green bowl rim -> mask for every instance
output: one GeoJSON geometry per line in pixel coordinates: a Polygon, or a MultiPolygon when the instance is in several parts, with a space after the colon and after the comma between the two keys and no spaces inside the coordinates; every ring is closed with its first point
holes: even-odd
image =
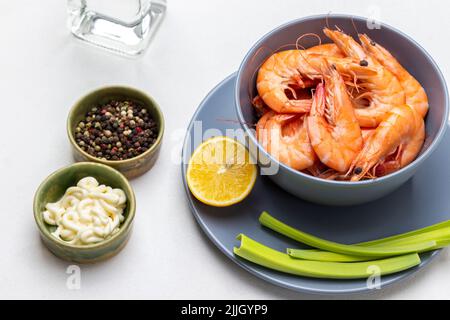
{"type": "Polygon", "coordinates": [[[98,88],[87,93],[77,100],[70,110],[67,118],[66,127],[67,134],[70,142],[73,147],[86,158],[90,161],[104,164],[110,166],[131,163],[139,160],[153,153],[161,144],[165,129],[165,123],[164,116],[157,102],[149,95],[141,90],[132,87],[116,85],[117,86],[106,86],[98,88]],[[88,96],[107,89],[123,89],[137,92],[151,101],[152,106],[147,107],[153,107],[158,115],[158,137],[154,144],[145,152],[135,157],[129,159],[113,161],[111,160],[104,160],[90,155],[79,147],[74,138],[71,121],[75,112],[80,106],[82,101],[86,99],[88,96]]]}
{"type": "Polygon", "coordinates": [[[136,208],[136,199],[133,188],[125,176],[117,170],[107,165],[90,162],[78,162],[59,169],[52,173],[43,180],[35,193],[33,201],[33,206],[34,218],[40,232],[40,234],[51,241],[68,248],[82,250],[94,249],[104,247],[108,245],[121,234],[127,231],[134,220],[136,208]],[[74,245],[66,242],[51,235],[45,227],[46,223],[38,217],[43,212],[39,212],[37,197],[41,193],[43,188],[51,179],[72,167],[80,167],[83,166],[88,166],[99,167],[107,170],[118,176],[124,183],[127,190],[131,194],[131,199],[127,199],[129,210],[128,215],[125,220],[120,226],[119,231],[109,238],[103,241],[94,244],[86,245],[74,245]]]}

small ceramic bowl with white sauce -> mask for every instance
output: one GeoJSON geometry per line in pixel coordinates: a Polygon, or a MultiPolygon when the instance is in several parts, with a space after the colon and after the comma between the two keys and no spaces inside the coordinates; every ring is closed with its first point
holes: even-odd
{"type": "Polygon", "coordinates": [[[120,172],[106,165],[88,162],[82,162],[60,169],[45,179],[39,187],[35,195],[33,207],[35,219],[43,242],[52,253],[65,260],[80,263],[93,263],[107,259],[117,254],[126,244],[130,236],[135,214],[136,201],[134,193],[127,179],[120,172]]]}

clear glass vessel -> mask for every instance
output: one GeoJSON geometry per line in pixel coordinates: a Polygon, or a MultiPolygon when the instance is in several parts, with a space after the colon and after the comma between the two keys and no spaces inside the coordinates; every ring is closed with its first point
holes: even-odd
{"type": "Polygon", "coordinates": [[[166,9],[166,0],[68,0],[68,24],[71,31],[77,38],[87,42],[110,50],[117,53],[129,56],[137,56],[144,53],[164,16],[166,9]]]}

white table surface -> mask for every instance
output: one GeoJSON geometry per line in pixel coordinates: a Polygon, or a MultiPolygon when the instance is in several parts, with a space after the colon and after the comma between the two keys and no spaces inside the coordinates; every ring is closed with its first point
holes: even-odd
{"type": "MultiPolygon", "coordinates": [[[[167,16],[146,55],[140,61],[117,57],[75,41],[66,28],[65,0],[33,1],[1,1],[0,13],[0,88],[2,92],[0,130],[0,192],[2,201],[0,242],[3,246],[0,261],[0,298],[54,298],[61,299],[100,298],[123,299],[132,298],[241,299],[308,299],[317,297],[293,292],[265,283],[239,268],[219,252],[200,230],[189,210],[181,182],[180,169],[174,158],[180,151],[180,142],[185,128],[199,103],[212,87],[237,69],[245,53],[258,38],[277,25],[302,16],[321,13],[348,13],[367,16],[378,9],[381,20],[399,28],[412,36],[430,52],[448,78],[450,67],[449,44],[441,37],[450,27],[448,16],[450,5],[446,0],[357,1],[353,0],[290,1],[248,0],[170,0],[167,16]],[[152,171],[132,182],[139,203],[133,235],[123,253],[104,263],[81,267],[81,290],[68,290],[66,284],[68,263],[55,258],[40,242],[32,214],[32,198],[39,183],[51,172],[73,162],[64,127],[68,109],[81,95],[97,87],[111,84],[125,84],[145,90],[159,102],[166,116],[167,129],[161,157],[152,171]]],[[[431,298],[450,298],[450,255],[446,249],[431,265],[408,281],[372,294],[342,298],[420,299],[431,298]]]]}

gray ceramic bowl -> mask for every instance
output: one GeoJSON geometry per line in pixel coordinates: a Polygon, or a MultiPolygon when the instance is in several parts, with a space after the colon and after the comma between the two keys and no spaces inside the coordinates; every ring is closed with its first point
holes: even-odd
{"type": "MultiPolygon", "coordinates": [[[[257,42],[245,57],[239,69],[236,83],[235,98],[236,109],[239,121],[249,137],[250,148],[262,167],[279,168],[274,172],[269,172],[271,179],[282,188],[294,195],[306,200],[321,204],[346,206],[360,204],[376,200],[392,192],[410,179],[433,152],[441,141],[447,127],[447,121],[449,109],[448,93],[445,81],[440,70],[429,54],[415,41],[401,32],[385,24],[381,24],[379,29],[369,30],[367,19],[345,15],[319,15],[296,20],[281,26],[270,32],[257,42]],[[300,35],[314,33],[321,36],[323,43],[330,42],[322,32],[327,23],[327,17],[329,26],[337,26],[353,36],[357,36],[352,20],[356,28],[362,33],[367,33],[370,37],[390,50],[400,61],[420,82],[424,86],[429,98],[430,110],[426,120],[427,139],[420,155],[412,164],[395,173],[385,177],[374,180],[353,183],[349,182],[338,182],[322,180],[296,171],[280,163],[273,158],[259,145],[249,124],[254,124],[257,120],[250,99],[256,95],[256,69],[272,54],[271,50],[279,48],[295,42],[300,35]]],[[[310,37],[305,37],[301,44],[307,48],[317,44],[317,39],[310,37]]]]}

